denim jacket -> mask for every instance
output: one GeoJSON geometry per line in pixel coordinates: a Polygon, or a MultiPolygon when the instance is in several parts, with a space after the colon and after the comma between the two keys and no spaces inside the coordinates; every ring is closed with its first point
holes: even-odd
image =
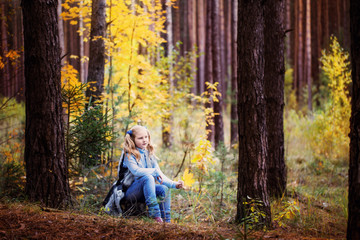
{"type": "Polygon", "coordinates": [[[149,156],[148,150],[144,150],[139,148],[136,149],[140,152],[141,157],[139,162],[138,163],[134,155],[131,155],[129,160],[128,158],[128,154],[125,154],[124,161],[124,167],[127,167],[135,177],[135,180],[145,175],[152,175],[155,179],[160,176],[162,177],[163,183],[161,183],[170,188],[176,188],[176,182],[175,182],[171,180],[167,177],[164,174],[160,169],[156,159],[154,156],[149,156]]]}

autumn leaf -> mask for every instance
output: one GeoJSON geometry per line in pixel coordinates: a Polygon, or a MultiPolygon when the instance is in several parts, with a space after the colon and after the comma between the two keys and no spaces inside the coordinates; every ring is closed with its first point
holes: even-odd
{"type": "Polygon", "coordinates": [[[190,187],[195,183],[195,179],[192,177],[194,176],[193,173],[190,172],[188,168],[186,168],[182,177],[183,182],[184,180],[184,185],[190,187]]]}

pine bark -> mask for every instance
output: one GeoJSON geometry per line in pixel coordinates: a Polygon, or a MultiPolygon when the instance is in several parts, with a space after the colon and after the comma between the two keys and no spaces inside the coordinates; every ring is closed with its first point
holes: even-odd
{"type": "Polygon", "coordinates": [[[197,33],[197,43],[199,55],[197,62],[197,79],[196,83],[197,85],[198,93],[201,94],[204,92],[205,80],[205,54],[204,56],[205,50],[205,11],[206,11],[205,7],[204,0],[198,0],[197,2],[196,0],[197,8],[197,25],[196,29],[197,33]]]}
{"type": "MultiPolygon", "coordinates": [[[[212,49],[213,45],[212,40],[212,22],[211,18],[212,12],[212,1],[208,1],[207,3],[206,10],[207,8],[206,17],[206,33],[205,54],[205,81],[211,83],[213,83],[213,70],[212,49]]],[[[207,139],[213,143],[214,141],[214,126],[207,123],[206,127],[207,135],[207,139]]],[[[205,103],[205,108],[213,108],[213,102],[211,101],[207,103],[205,103]]],[[[204,87],[205,91],[211,91],[211,89],[207,89],[207,88],[206,84],[204,87]]]]}
{"type": "MultiPolygon", "coordinates": [[[[219,92],[221,92],[222,86],[222,79],[223,79],[221,63],[221,53],[220,48],[221,42],[219,25],[220,19],[220,11],[219,0],[212,0],[212,15],[211,13],[212,29],[211,33],[212,39],[212,50],[213,72],[213,79],[214,83],[218,82],[217,88],[219,92]]],[[[224,143],[224,135],[223,116],[222,112],[223,102],[223,97],[218,95],[218,101],[214,101],[214,113],[216,114],[214,118],[215,130],[214,136],[215,144],[216,149],[220,143],[224,143]]]]}
{"type": "Polygon", "coordinates": [[[67,164],[65,158],[65,153],[64,132],[62,118],[61,86],[60,51],[58,32],[57,5],[57,0],[45,0],[30,1],[22,0],[24,35],[26,94],[26,119],[25,142],[26,184],[26,193],[31,201],[38,201],[47,206],[54,207],[58,207],[66,203],[69,199],[70,195],[70,191],[67,179],[68,175],[67,164]]]}
{"type": "Polygon", "coordinates": [[[301,92],[304,82],[303,74],[304,72],[304,57],[303,59],[304,53],[304,9],[303,0],[297,0],[298,15],[296,16],[297,26],[297,38],[294,40],[297,41],[296,58],[295,79],[295,86],[297,99],[300,100],[301,98],[301,92]]]}
{"type": "Polygon", "coordinates": [[[0,93],[4,96],[5,96],[9,97],[11,93],[10,92],[9,87],[10,89],[10,75],[9,62],[7,56],[6,58],[6,54],[8,51],[8,36],[7,31],[8,33],[7,26],[7,18],[5,13],[6,11],[6,5],[3,1],[0,6],[1,14],[1,20],[0,18],[1,24],[1,30],[0,34],[1,38],[1,52],[0,52],[4,66],[0,71],[0,85],[0,93]]]}
{"type": "Polygon", "coordinates": [[[101,99],[101,95],[103,91],[104,76],[105,56],[105,47],[103,37],[105,37],[106,27],[106,19],[105,15],[106,1],[104,0],[94,0],[92,3],[91,30],[90,35],[91,42],[90,43],[90,50],[88,72],[88,76],[87,81],[89,85],[86,92],[86,97],[88,98],[92,97],[91,103],[101,99]]]}
{"type": "Polygon", "coordinates": [[[239,133],[239,154],[238,177],[237,212],[236,220],[239,221],[247,216],[247,207],[244,201],[249,201],[247,197],[258,200],[262,202],[262,206],[257,206],[259,210],[265,214],[264,218],[259,220],[270,226],[271,220],[270,203],[267,188],[267,169],[266,164],[267,154],[267,145],[266,110],[264,82],[264,69],[265,65],[264,56],[264,21],[263,6],[260,1],[250,0],[240,0],[238,8],[239,13],[238,26],[238,57],[238,72],[238,84],[239,88],[238,99],[239,133]]]}
{"type": "MultiPolygon", "coordinates": [[[[166,42],[163,46],[165,49],[165,56],[172,60],[173,46],[173,40],[172,17],[172,8],[170,0],[166,0],[163,4],[163,10],[165,13],[166,20],[165,23],[166,35],[162,37],[166,38],[166,42]]],[[[171,109],[167,108],[166,111],[170,113],[162,117],[162,141],[164,147],[171,147],[173,143],[172,128],[173,130],[173,119],[171,109]]],[[[172,64],[170,61],[168,80],[169,88],[169,92],[170,96],[173,96],[174,87],[174,83],[173,68],[172,64]]]]}
{"type": "Polygon", "coordinates": [[[351,51],[352,73],[353,84],[352,87],[352,107],[350,123],[350,152],[349,175],[348,218],[347,235],[347,239],[360,239],[360,166],[360,44],[359,46],[360,38],[360,2],[357,0],[350,0],[350,16],[351,38],[351,51]]]}
{"type": "Polygon", "coordinates": [[[268,146],[268,152],[267,163],[268,169],[267,178],[269,195],[277,197],[281,197],[286,189],[287,175],[284,157],[284,133],[283,129],[284,91],[284,75],[285,71],[284,58],[284,18],[285,0],[268,0],[265,4],[265,9],[264,13],[265,25],[264,35],[265,41],[265,73],[264,77],[265,87],[266,119],[268,146]]]}
{"type": "MultiPolygon", "coordinates": [[[[319,42],[318,40],[320,36],[319,34],[320,24],[319,17],[319,13],[321,13],[318,8],[318,2],[320,1],[311,1],[311,77],[313,81],[313,85],[315,86],[315,90],[314,94],[318,94],[320,85],[319,72],[319,61],[320,53],[319,49],[320,49],[318,44],[319,42]]],[[[319,105],[318,101],[316,104],[319,105]]]]}
{"type": "Polygon", "coordinates": [[[230,101],[231,106],[230,139],[231,144],[235,144],[238,140],[238,121],[237,100],[238,96],[237,75],[237,61],[238,55],[237,42],[238,12],[238,0],[232,0],[231,3],[231,60],[231,103],[230,101]]]}
{"type": "Polygon", "coordinates": [[[310,0],[306,0],[306,7],[305,16],[306,14],[305,21],[306,21],[305,26],[305,43],[304,70],[304,78],[307,84],[308,99],[307,100],[308,111],[312,112],[312,89],[311,68],[311,63],[312,65],[311,58],[311,51],[312,53],[311,46],[311,7],[310,0]]]}

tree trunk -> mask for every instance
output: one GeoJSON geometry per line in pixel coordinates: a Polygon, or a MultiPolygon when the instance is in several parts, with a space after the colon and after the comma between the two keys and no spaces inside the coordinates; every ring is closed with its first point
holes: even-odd
{"type": "Polygon", "coordinates": [[[266,106],[264,96],[265,92],[264,87],[264,22],[263,7],[260,1],[250,0],[240,0],[238,8],[239,12],[238,27],[238,57],[238,72],[238,84],[239,88],[238,99],[239,135],[239,154],[238,177],[237,212],[236,220],[239,221],[249,215],[248,206],[243,201],[249,201],[247,197],[261,201],[262,205],[256,206],[258,210],[264,213],[265,217],[258,220],[270,227],[271,219],[270,205],[267,188],[267,170],[266,166],[267,152],[266,106]]]}
{"type": "Polygon", "coordinates": [[[264,36],[265,40],[265,73],[264,77],[265,87],[266,117],[266,122],[268,138],[268,152],[267,163],[268,169],[267,178],[269,195],[277,197],[281,197],[286,189],[286,182],[287,176],[284,155],[284,134],[283,127],[284,91],[284,75],[285,71],[284,60],[284,14],[285,0],[268,0],[264,5],[265,10],[264,14],[265,24],[264,36]]]}
{"type": "MultiPolygon", "coordinates": [[[[163,6],[163,10],[165,11],[166,23],[165,21],[166,36],[164,36],[167,40],[164,46],[165,48],[165,55],[170,59],[172,59],[173,43],[172,17],[172,9],[171,2],[170,0],[166,0],[163,6]]],[[[166,109],[166,112],[170,112],[167,114],[162,118],[162,138],[163,146],[166,147],[171,147],[173,142],[173,138],[171,132],[173,125],[173,115],[170,111],[172,110],[170,109],[166,109]]],[[[169,88],[170,96],[173,97],[174,85],[173,71],[172,60],[171,61],[170,62],[168,79],[169,83],[169,88]]]]}
{"type": "Polygon", "coordinates": [[[93,97],[91,101],[93,103],[96,101],[101,99],[101,95],[103,91],[104,76],[105,56],[105,47],[103,37],[105,37],[106,25],[105,11],[106,5],[106,0],[94,0],[92,3],[91,29],[90,36],[91,41],[90,44],[90,50],[88,72],[88,76],[87,81],[89,85],[86,92],[86,97],[88,98],[93,97]]]}
{"type": "MultiPolygon", "coordinates": [[[[311,1],[311,76],[313,81],[313,85],[314,85],[316,89],[315,92],[316,95],[319,91],[320,84],[319,73],[319,61],[320,53],[319,49],[320,49],[318,44],[319,42],[318,40],[320,36],[319,34],[320,24],[319,17],[319,13],[321,13],[318,8],[318,2],[320,1],[311,1]]],[[[319,105],[318,101],[314,104],[319,105]]]]}
{"type": "Polygon", "coordinates": [[[328,48],[329,46],[329,40],[330,36],[329,31],[329,5],[328,0],[322,0],[322,17],[321,21],[322,29],[323,33],[322,36],[321,48],[328,48]]]}
{"type": "MultiPolygon", "coordinates": [[[[214,83],[218,82],[219,83],[217,87],[218,91],[221,92],[222,86],[222,82],[221,61],[221,56],[220,47],[221,43],[220,34],[219,23],[220,17],[219,10],[220,12],[219,0],[212,0],[212,10],[211,19],[212,23],[211,27],[212,45],[213,74],[213,79],[214,83]]],[[[215,142],[215,148],[217,148],[220,143],[224,143],[224,135],[223,118],[222,113],[223,101],[222,96],[218,96],[218,101],[214,101],[214,113],[216,114],[214,118],[215,130],[215,134],[214,138],[215,142]]]]}
{"type": "Polygon", "coordinates": [[[285,55],[286,61],[290,64],[292,64],[293,63],[291,57],[291,37],[290,37],[293,33],[294,32],[289,30],[291,30],[292,23],[291,18],[291,0],[286,0],[286,10],[285,12],[286,16],[285,21],[286,25],[285,30],[288,31],[285,37],[285,41],[286,57],[285,55]]]}
{"type": "Polygon", "coordinates": [[[297,20],[297,30],[296,28],[297,34],[297,38],[294,40],[297,42],[296,57],[297,55],[296,64],[296,72],[295,70],[296,86],[295,85],[297,100],[301,100],[301,93],[304,81],[303,77],[304,69],[303,63],[304,63],[303,57],[304,53],[304,27],[303,23],[304,19],[304,11],[303,0],[299,0],[297,1],[298,5],[298,15],[296,16],[297,20]]]}
{"type": "Polygon", "coordinates": [[[205,13],[204,8],[206,11],[205,7],[204,0],[198,0],[197,2],[196,0],[197,8],[197,25],[196,29],[197,33],[197,43],[199,55],[197,62],[197,79],[196,84],[198,85],[197,90],[198,88],[198,93],[201,94],[204,92],[205,80],[205,54],[204,56],[205,50],[205,13]]]}
{"type": "Polygon", "coordinates": [[[360,48],[359,44],[360,40],[360,2],[357,0],[350,0],[350,16],[351,38],[351,51],[352,73],[353,84],[352,87],[352,108],[350,124],[350,153],[349,176],[349,185],[348,208],[348,216],[347,239],[360,239],[360,166],[360,95],[360,48]]]}
{"type": "MultiPolygon", "coordinates": [[[[61,16],[60,16],[62,12],[62,0],[58,0],[57,15],[58,13],[58,21],[59,41],[61,52],[61,57],[63,57],[65,55],[65,51],[64,34],[64,22],[61,16]]],[[[62,58],[61,60],[61,61],[62,66],[65,62],[65,58],[62,58]]]]}
{"type": "MultiPolygon", "coordinates": [[[[80,81],[81,83],[85,83],[85,63],[83,60],[83,59],[85,55],[84,44],[85,46],[84,38],[84,34],[79,34],[79,57],[80,63],[79,61],[80,67],[79,73],[80,81]]],[[[83,0],[80,0],[79,5],[80,9],[81,9],[79,13],[79,31],[83,31],[84,25],[83,19],[84,19],[82,11],[83,5],[83,0]]]]}
{"type": "MultiPolygon", "coordinates": [[[[206,24],[206,33],[205,54],[205,76],[206,82],[213,83],[213,70],[212,51],[212,46],[213,48],[212,39],[212,23],[211,19],[212,7],[212,1],[208,1],[207,3],[206,24]]],[[[206,127],[207,135],[207,139],[213,143],[214,141],[214,126],[207,123],[206,127]]],[[[213,102],[211,101],[212,102],[205,103],[205,108],[213,108],[213,102]]],[[[206,84],[204,87],[205,91],[211,91],[211,89],[207,89],[207,88],[206,84]]]]}
{"type": "Polygon", "coordinates": [[[1,53],[2,61],[4,65],[2,69],[0,68],[1,73],[0,88],[0,92],[3,96],[10,97],[10,93],[9,88],[11,82],[10,81],[10,73],[9,64],[10,66],[7,56],[6,58],[6,54],[8,51],[8,34],[7,25],[8,23],[6,22],[7,18],[5,13],[6,11],[6,6],[4,2],[2,2],[0,6],[1,14],[1,25],[1,53]]]}
{"type": "Polygon", "coordinates": [[[26,94],[26,119],[25,142],[26,184],[26,193],[31,201],[39,201],[44,204],[51,207],[58,207],[64,204],[69,200],[70,192],[68,181],[67,164],[65,158],[65,153],[64,132],[62,120],[61,81],[60,56],[61,50],[59,44],[58,29],[57,4],[57,0],[46,0],[29,1],[23,0],[22,4],[24,29],[26,94]]]}
{"type": "Polygon", "coordinates": [[[231,145],[235,144],[238,140],[238,122],[237,101],[238,90],[237,81],[237,51],[238,53],[237,46],[237,35],[238,13],[238,0],[232,0],[231,3],[231,60],[231,103],[230,101],[231,106],[230,139],[231,145]]]}
{"type": "Polygon", "coordinates": [[[312,89],[311,68],[311,11],[310,6],[311,8],[310,0],[306,0],[306,21],[305,28],[306,26],[305,35],[305,47],[304,68],[304,78],[307,84],[308,88],[308,100],[307,98],[308,104],[307,103],[308,108],[308,111],[312,112],[312,89]]]}

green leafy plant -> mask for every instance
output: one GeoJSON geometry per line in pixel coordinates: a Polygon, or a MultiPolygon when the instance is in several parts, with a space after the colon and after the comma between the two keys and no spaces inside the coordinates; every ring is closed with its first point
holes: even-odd
{"type": "Polygon", "coordinates": [[[247,200],[243,202],[243,203],[245,207],[245,217],[244,217],[240,220],[239,225],[243,228],[238,228],[238,235],[240,238],[245,240],[250,239],[256,239],[254,236],[255,231],[261,229],[266,230],[266,226],[265,226],[263,221],[261,220],[266,217],[265,213],[261,210],[263,203],[262,201],[257,199],[253,199],[248,196],[247,195],[247,200]]]}
{"type": "Polygon", "coordinates": [[[99,106],[90,107],[84,111],[84,113],[80,116],[75,117],[74,121],[72,121],[70,129],[71,142],[70,147],[69,154],[73,161],[71,162],[74,169],[80,172],[85,168],[92,167],[96,165],[101,163],[101,155],[109,149],[113,140],[112,129],[110,125],[108,125],[106,120],[105,115],[102,110],[102,106],[98,105],[99,106]]]}

